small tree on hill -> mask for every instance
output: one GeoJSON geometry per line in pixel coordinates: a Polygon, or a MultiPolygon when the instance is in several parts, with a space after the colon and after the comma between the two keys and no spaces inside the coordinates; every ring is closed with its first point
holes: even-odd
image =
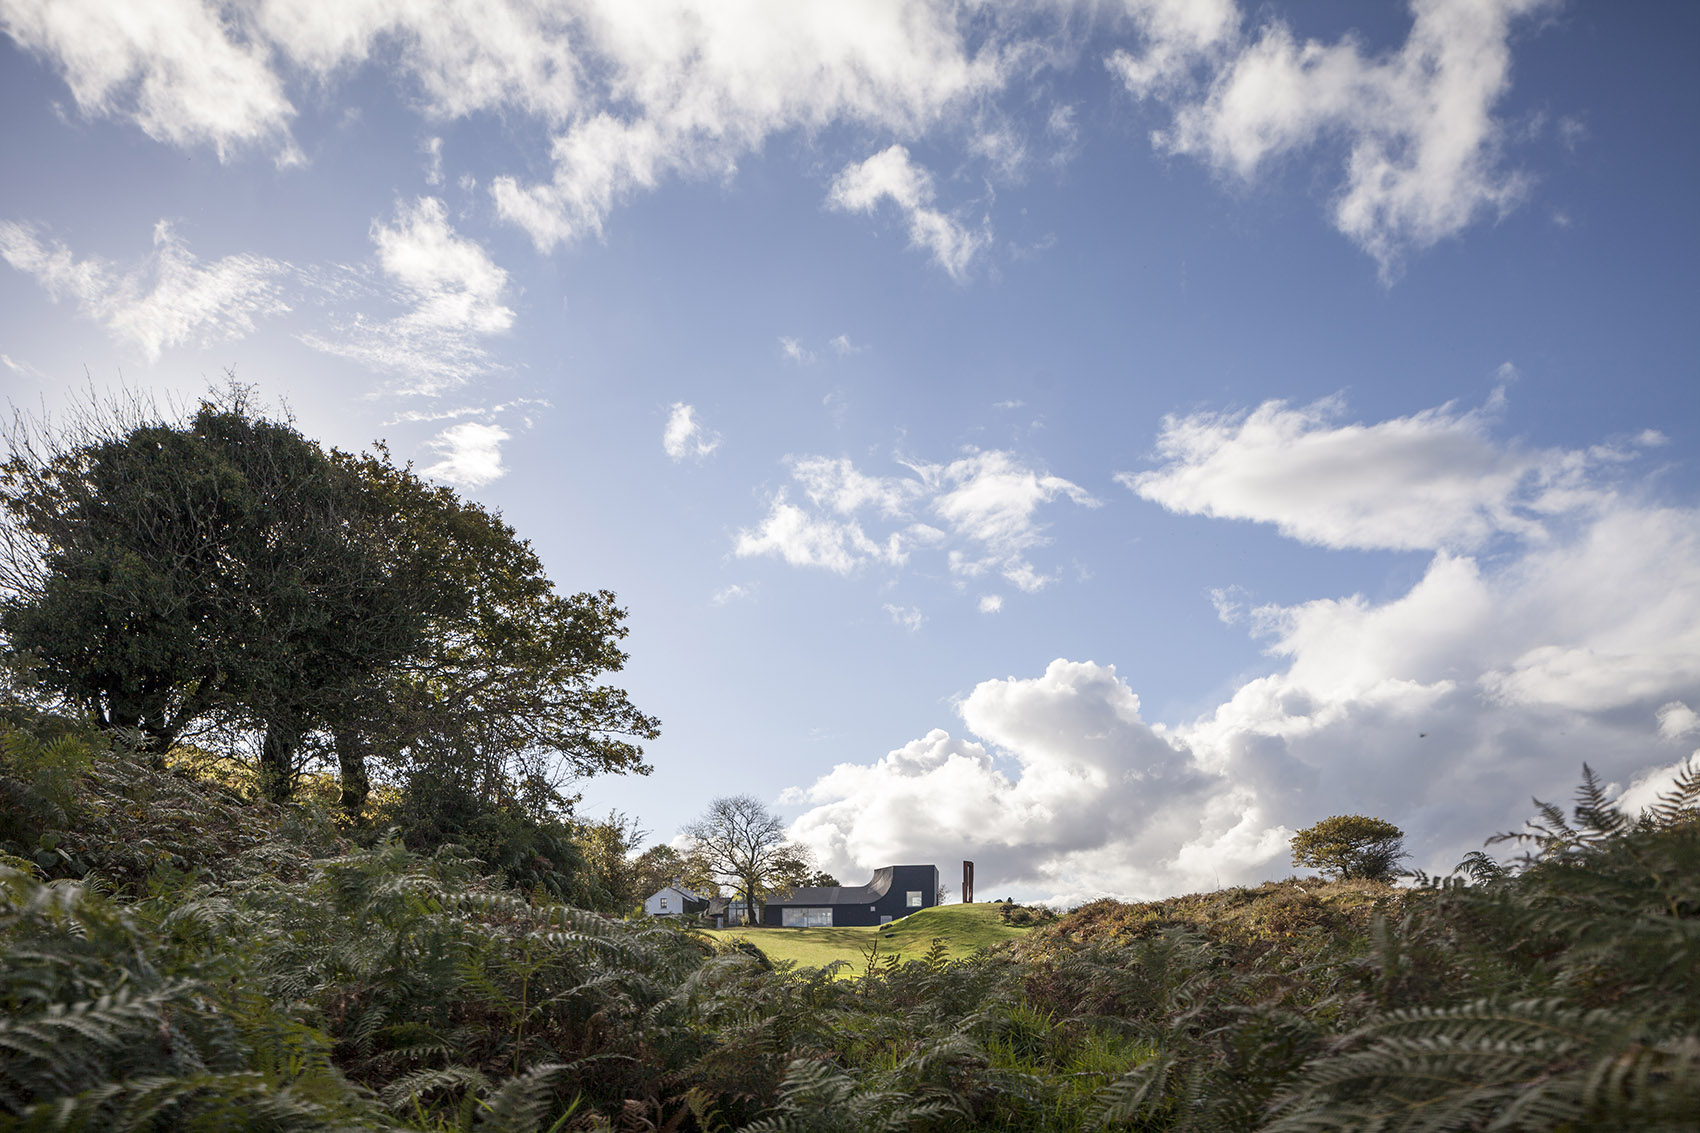
{"type": "Polygon", "coordinates": [[[1389,881],[1398,873],[1398,862],[1408,856],[1403,847],[1403,831],[1385,820],[1358,815],[1344,815],[1327,818],[1296,834],[1291,841],[1294,865],[1313,867],[1329,878],[1389,881]]]}

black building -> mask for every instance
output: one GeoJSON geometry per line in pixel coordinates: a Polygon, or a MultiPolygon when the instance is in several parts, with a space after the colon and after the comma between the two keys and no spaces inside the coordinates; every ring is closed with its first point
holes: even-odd
{"type": "Polygon", "coordinates": [[[786,896],[769,898],[762,910],[762,924],[773,927],[828,927],[873,926],[885,923],[938,903],[940,875],[936,865],[897,865],[877,869],[867,885],[839,887],[799,887],[786,896]]]}

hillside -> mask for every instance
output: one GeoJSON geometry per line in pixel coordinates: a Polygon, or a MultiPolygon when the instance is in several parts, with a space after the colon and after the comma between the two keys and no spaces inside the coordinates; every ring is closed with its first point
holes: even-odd
{"type": "Polygon", "coordinates": [[[1291,878],[1251,887],[1238,887],[1147,902],[1126,903],[1108,899],[1093,901],[1032,932],[1016,949],[1025,958],[1040,958],[1060,946],[1121,946],[1179,930],[1235,951],[1260,952],[1276,946],[1291,949],[1304,941],[1333,942],[1363,936],[1377,916],[1399,916],[1413,893],[1385,883],[1359,880],[1329,881],[1313,878],[1291,878]]]}
{"type": "Polygon", "coordinates": [[[1031,930],[1001,924],[998,902],[967,905],[957,904],[924,909],[882,927],[862,927],[789,929],[773,928],[710,930],[704,934],[720,943],[747,940],[773,961],[791,961],[802,967],[820,967],[842,962],[841,979],[863,972],[870,958],[882,964],[894,956],[899,963],[926,958],[937,939],[947,959],[963,959],[982,949],[1020,939],[1031,930]]]}
{"type": "Polygon", "coordinates": [[[1586,779],[1573,828],[1555,807],[1525,866],[1413,890],[1292,880],[1143,903],[1094,902],[1031,932],[999,925],[996,905],[943,906],[876,930],[761,930],[703,936],[646,920],[621,921],[563,904],[539,881],[520,888],[452,844],[419,852],[384,830],[340,824],[336,806],[312,798],[276,805],[182,765],[161,767],[83,728],[17,711],[0,737],[0,1130],[415,1130],[419,1133],[654,1130],[777,1133],[1138,1130],[1177,1133],[1252,1130],[1692,1130],[1700,1089],[1700,770],[1642,823],[1619,816],[1586,779]],[[845,958],[857,978],[833,978],[818,965],[845,958]],[[797,966],[762,962],[739,939],[797,966]]]}

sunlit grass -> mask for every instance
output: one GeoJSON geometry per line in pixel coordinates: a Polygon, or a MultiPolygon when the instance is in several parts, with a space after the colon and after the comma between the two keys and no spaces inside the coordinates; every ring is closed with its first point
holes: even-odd
{"type": "Polygon", "coordinates": [[[822,967],[839,960],[847,965],[839,974],[846,977],[860,973],[866,966],[870,946],[877,942],[879,963],[895,954],[900,962],[924,959],[935,937],[943,941],[948,956],[954,960],[965,957],[980,949],[1021,937],[1030,930],[1002,925],[997,902],[969,904],[956,904],[924,909],[883,926],[831,928],[743,928],[709,931],[705,934],[721,942],[746,939],[774,961],[790,960],[803,967],[822,967]]]}

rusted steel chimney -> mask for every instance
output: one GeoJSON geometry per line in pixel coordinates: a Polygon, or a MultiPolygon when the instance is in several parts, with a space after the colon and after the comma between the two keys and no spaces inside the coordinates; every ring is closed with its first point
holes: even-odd
{"type": "Polygon", "coordinates": [[[974,861],[963,860],[963,875],[961,897],[963,903],[974,903],[974,861]]]}

